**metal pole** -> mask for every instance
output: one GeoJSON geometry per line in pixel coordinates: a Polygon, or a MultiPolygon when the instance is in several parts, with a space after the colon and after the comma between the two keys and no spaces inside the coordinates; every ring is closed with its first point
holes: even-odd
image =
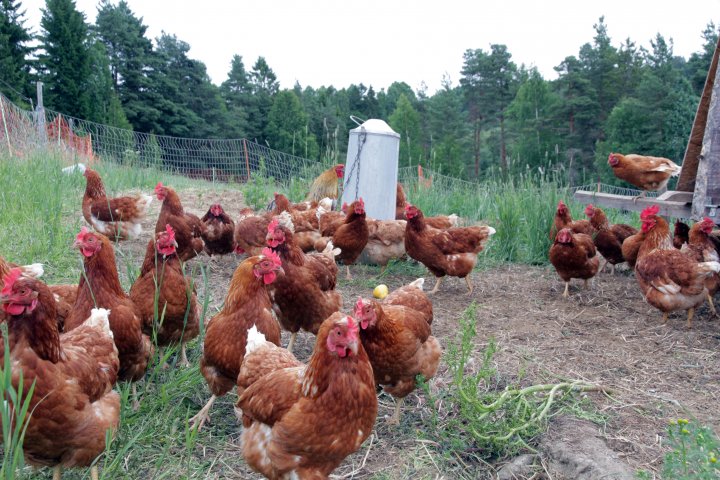
{"type": "Polygon", "coordinates": [[[5,135],[7,142],[9,154],[12,155],[12,151],[11,144],[9,136],[9,132],[6,119],[4,105],[4,97],[0,94],[0,109],[4,130],[5,135]]]}

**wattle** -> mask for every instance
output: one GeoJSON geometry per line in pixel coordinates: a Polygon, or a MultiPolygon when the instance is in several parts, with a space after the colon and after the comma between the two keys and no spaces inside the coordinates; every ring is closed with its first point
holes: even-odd
{"type": "Polygon", "coordinates": [[[82,248],[81,250],[82,254],[86,257],[89,257],[93,256],[94,252],[94,250],[86,248],[82,248]]]}
{"type": "Polygon", "coordinates": [[[4,305],[4,311],[10,315],[16,316],[21,314],[23,313],[25,309],[25,305],[23,304],[11,303],[4,305]]]}
{"type": "Polygon", "coordinates": [[[339,345],[337,346],[336,347],[336,351],[339,357],[344,358],[347,354],[347,348],[344,346],[339,345]]]}
{"type": "Polygon", "coordinates": [[[269,284],[273,283],[276,278],[276,274],[273,272],[269,272],[271,273],[267,273],[263,274],[263,280],[265,285],[269,285],[269,284]]]}
{"type": "Polygon", "coordinates": [[[280,243],[279,241],[274,239],[271,239],[267,241],[268,246],[272,247],[273,248],[277,247],[280,243]]]}

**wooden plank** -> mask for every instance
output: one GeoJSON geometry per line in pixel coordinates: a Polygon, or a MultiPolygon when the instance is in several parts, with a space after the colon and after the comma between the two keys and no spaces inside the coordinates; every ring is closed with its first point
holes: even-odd
{"type": "Polygon", "coordinates": [[[662,201],[668,201],[685,202],[689,204],[693,202],[693,192],[675,191],[667,191],[657,197],[657,200],[662,201]]]}
{"type": "Polygon", "coordinates": [[[691,213],[691,206],[689,202],[683,201],[660,200],[657,198],[639,198],[635,201],[629,196],[579,190],[574,193],[574,199],[581,203],[597,205],[601,207],[607,207],[639,212],[652,205],[658,205],[660,209],[659,213],[664,216],[668,217],[683,218],[689,218],[691,213]]]}
{"type": "Polygon", "coordinates": [[[698,107],[693,124],[689,140],[683,160],[681,174],[676,189],[680,191],[694,191],[697,174],[699,159],[701,153],[703,140],[708,114],[710,102],[720,56],[720,36],[716,46],[698,107]]]}
{"type": "Polygon", "coordinates": [[[692,212],[692,218],[698,220],[705,215],[706,207],[720,203],[720,80],[713,87],[702,145],[702,149],[699,157],[692,212]]]}

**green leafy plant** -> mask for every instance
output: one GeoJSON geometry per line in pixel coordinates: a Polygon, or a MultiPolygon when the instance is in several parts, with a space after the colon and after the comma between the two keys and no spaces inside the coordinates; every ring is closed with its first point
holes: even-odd
{"type": "Polygon", "coordinates": [[[720,479],[720,442],[712,430],[695,422],[684,419],[680,419],[671,422],[667,428],[668,438],[668,443],[672,450],[665,455],[662,475],[664,479],[689,480],[720,479]]]}
{"type": "MultiPolygon", "coordinates": [[[[533,438],[545,430],[548,419],[566,406],[578,403],[573,394],[577,392],[600,390],[598,386],[579,381],[527,386],[513,385],[501,386],[503,379],[494,367],[492,361],[497,348],[495,341],[491,338],[485,348],[476,355],[474,340],[476,336],[475,324],[477,306],[474,302],[460,317],[460,330],[455,342],[448,347],[445,357],[452,379],[449,388],[438,397],[433,397],[426,386],[426,391],[434,405],[449,405],[449,411],[441,413],[447,420],[441,423],[434,421],[435,441],[448,451],[474,451],[484,458],[504,458],[525,450],[533,450],[530,444],[533,438]],[[474,362],[478,364],[476,371],[470,371],[474,362]]],[[[433,418],[439,418],[441,412],[436,412],[433,418]]]]}
{"type": "Polygon", "coordinates": [[[17,384],[17,390],[13,385],[12,379],[13,375],[10,354],[7,325],[4,321],[0,326],[4,345],[3,367],[0,373],[2,405],[0,403],[0,417],[2,421],[3,447],[3,461],[0,467],[0,478],[7,480],[16,479],[16,472],[23,467],[24,462],[22,445],[28,424],[26,420],[31,413],[29,409],[35,386],[35,380],[25,392],[24,389],[25,384],[22,371],[18,373],[17,384]]]}

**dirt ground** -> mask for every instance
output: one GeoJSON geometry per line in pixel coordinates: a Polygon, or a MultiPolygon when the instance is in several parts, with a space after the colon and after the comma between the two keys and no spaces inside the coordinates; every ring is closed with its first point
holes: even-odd
{"type": "MultiPolygon", "coordinates": [[[[564,286],[552,268],[509,265],[474,271],[474,293],[468,296],[464,280],[448,278],[433,298],[434,312],[433,333],[445,348],[455,338],[460,314],[474,301],[478,306],[476,343],[480,351],[493,336],[499,348],[494,360],[500,373],[514,378],[522,367],[526,373],[523,383],[538,383],[577,379],[599,384],[611,390],[613,394],[588,393],[598,410],[607,415],[607,424],[597,426],[597,434],[633,469],[657,470],[661,467],[666,424],[671,418],[692,417],[717,429],[720,424],[720,374],[718,356],[720,341],[720,321],[711,317],[706,305],[698,310],[691,330],[687,329],[684,314],[674,314],[664,326],[659,312],[643,301],[633,275],[627,269],[598,275],[589,290],[582,290],[582,283],[572,284],[569,299],[561,296],[564,286]]],[[[416,392],[406,399],[402,425],[392,430],[383,422],[395,406],[391,398],[380,396],[379,418],[373,436],[334,473],[340,478],[492,478],[493,468],[470,466],[463,472],[447,473],[416,433],[427,420],[426,400],[416,392]]],[[[352,281],[339,280],[347,311],[359,295],[369,296],[373,285],[385,282],[391,290],[417,278],[410,273],[417,272],[426,277],[426,286],[432,287],[434,280],[422,267],[391,269],[390,274],[379,279],[377,267],[354,266],[352,281]]],[[[220,201],[235,218],[243,201],[239,192],[214,192],[181,191],[185,209],[202,216],[212,202],[220,201]]],[[[230,255],[217,259],[209,268],[210,316],[223,301],[229,279],[240,258],[230,255]]],[[[228,446],[228,469],[217,478],[251,478],[234,444],[228,446]]],[[[142,256],[160,205],[154,201],[141,241],[124,244],[136,255],[142,256]]],[[[309,356],[315,340],[311,334],[300,333],[296,353],[303,360],[309,356]]],[[[239,443],[239,428],[232,426],[232,397],[212,417],[217,423],[226,412],[229,429],[238,428],[231,441],[239,443]]],[[[441,389],[450,382],[446,366],[442,364],[431,388],[441,389]]],[[[203,254],[191,263],[209,263],[203,254]]],[[[285,331],[282,338],[285,346],[289,337],[285,331]]]]}

